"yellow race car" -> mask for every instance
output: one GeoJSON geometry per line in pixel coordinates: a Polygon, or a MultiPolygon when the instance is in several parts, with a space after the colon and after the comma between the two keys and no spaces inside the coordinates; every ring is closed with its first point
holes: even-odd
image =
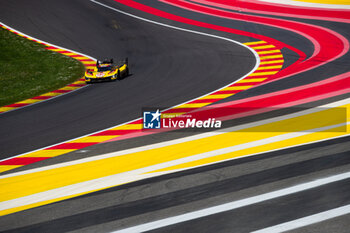
{"type": "Polygon", "coordinates": [[[124,62],[123,61],[120,65],[116,65],[113,63],[113,59],[108,60],[98,61],[96,63],[96,67],[93,69],[87,69],[85,73],[85,82],[87,83],[91,83],[97,81],[113,81],[118,79],[122,79],[129,75],[128,59],[126,58],[124,62]]]}

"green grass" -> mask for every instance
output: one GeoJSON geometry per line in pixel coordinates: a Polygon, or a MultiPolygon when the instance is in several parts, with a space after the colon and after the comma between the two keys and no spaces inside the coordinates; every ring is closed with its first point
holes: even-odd
{"type": "Polygon", "coordinates": [[[83,76],[84,72],[84,67],[82,63],[74,59],[52,51],[46,50],[45,46],[21,37],[0,27],[0,106],[6,105],[30,98],[50,91],[55,90],[75,81],[83,76]]]}

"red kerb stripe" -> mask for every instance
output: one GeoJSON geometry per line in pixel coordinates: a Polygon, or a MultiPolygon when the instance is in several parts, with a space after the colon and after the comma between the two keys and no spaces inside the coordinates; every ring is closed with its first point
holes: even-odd
{"type": "Polygon", "coordinates": [[[53,97],[51,96],[37,96],[30,99],[38,99],[45,100],[53,97]]]}
{"type": "Polygon", "coordinates": [[[108,130],[91,135],[94,136],[102,136],[123,135],[131,133],[139,132],[141,130],[137,129],[135,130],[108,130]]]}
{"type": "Polygon", "coordinates": [[[66,143],[58,145],[45,149],[46,150],[65,149],[79,149],[83,148],[97,144],[98,143],[93,142],[91,143],[66,143]]]}
{"type": "Polygon", "coordinates": [[[51,92],[55,93],[66,93],[72,91],[70,90],[56,90],[51,92]]]}
{"type": "Polygon", "coordinates": [[[13,158],[0,162],[0,165],[26,165],[40,161],[50,158],[51,157],[16,157],[18,158],[13,158]]]}
{"type": "Polygon", "coordinates": [[[22,107],[28,105],[28,103],[13,103],[15,104],[11,104],[4,107],[22,107]]]}

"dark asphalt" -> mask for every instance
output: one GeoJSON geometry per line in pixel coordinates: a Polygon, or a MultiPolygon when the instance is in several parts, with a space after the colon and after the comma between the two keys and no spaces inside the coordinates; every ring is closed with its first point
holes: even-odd
{"type": "MultiPolygon", "coordinates": [[[[141,106],[171,106],[218,88],[240,77],[254,66],[252,55],[246,50],[231,43],[168,29],[142,22],[95,5],[86,0],[40,0],[30,1],[22,0],[8,1],[0,0],[0,21],[30,35],[98,58],[113,57],[121,59],[128,55],[133,75],[120,82],[93,85],[71,94],[37,105],[0,115],[0,130],[5,136],[0,138],[1,158],[27,151],[79,136],[139,117],[141,106]]],[[[237,200],[325,177],[350,171],[350,137],[336,139],[258,155],[144,180],[59,202],[0,217],[0,232],[108,232],[237,200]]],[[[157,230],[159,232],[248,232],[338,207],[349,203],[350,181],[346,180],[258,204],[157,230]]],[[[180,10],[155,1],[146,1],[151,5],[181,15],[208,22],[263,34],[291,44],[310,55],[312,49],[306,40],[283,30],[242,22],[230,21],[180,10]]],[[[86,149],[86,152],[79,151],[21,168],[26,169],[95,155],[185,136],[189,134],[169,133],[122,141],[96,145],[86,149]]],[[[256,95],[316,81],[349,70],[346,65],[349,60],[348,55],[331,64],[308,73],[243,92],[234,96],[230,100],[256,95]]],[[[293,232],[328,232],[347,232],[349,216],[342,217],[296,230],[293,232]]],[[[104,0],[103,2],[129,12],[157,21],[232,38],[244,42],[252,39],[183,25],[136,11],[115,3],[111,0],[104,0]]],[[[348,25],[311,21],[339,31],[349,38],[348,25]]],[[[314,103],[312,107],[349,97],[349,94],[314,103]]],[[[241,123],[272,117],[275,113],[252,118],[242,119],[241,123]]],[[[288,64],[295,59],[295,55],[284,50],[288,64]]]]}
{"type": "MultiPolygon", "coordinates": [[[[279,198],[274,199],[235,210],[221,213],[199,219],[177,224],[150,232],[185,232],[189,231],[196,232],[250,232],[293,220],[346,205],[350,204],[350,180],[345,180],[339,182],[333,183],[309,190],[279,198]]],[[[341,229],[342,232],[347,232],[349,229],[341,229]]]]}
{"type": "Polygon", "coordinates": [[[109,10],[85,0],[70,0],[56,1],[39,0],[33,1],[18,0],[14,1],[0,1],[1,16],[0,21],[23,32],[48,42],[79,51],[97,58],[112,57],[119,59],[129,56],[131,76],[119,82],[96,84],[56,99],[0,115],[0,131],[3,135],[0,139],[1,154],[0,159],[47,146],[123,123],[140,117],[142,107],[165,106],[173,106],[202,95],[228,84],[248,73],[255,66],[255,61],[251,52],[245,48],[226,41],[174,30],[144,22],[109,10]]]}

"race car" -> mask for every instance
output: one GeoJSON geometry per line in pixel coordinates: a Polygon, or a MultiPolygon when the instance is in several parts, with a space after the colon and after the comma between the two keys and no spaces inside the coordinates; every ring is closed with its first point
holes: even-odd
{"type": "Polygon", "coordinates": [[[91,83],[97,81],[113,81],[118,79],[122,79],[129,75],[128,59],[126,58],[124,62],[123,61],[120,65],[116,65],[113,63],[113,59],[100,61],[98,60],[96,63],[96,67],[93,69],[87,69],[85,73],[85,82],[87,83],[91,83]]]}

